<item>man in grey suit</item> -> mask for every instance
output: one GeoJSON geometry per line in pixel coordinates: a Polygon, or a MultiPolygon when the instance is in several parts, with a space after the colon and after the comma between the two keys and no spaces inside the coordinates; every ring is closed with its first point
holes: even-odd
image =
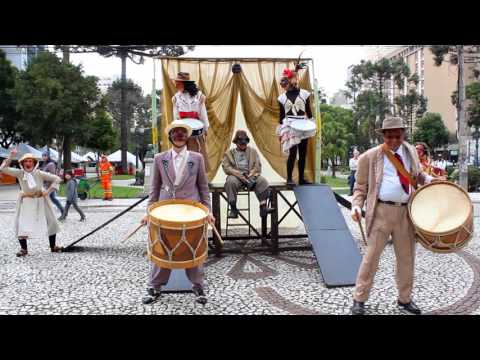
{"type": "MultiPolygon", "coordinates": [[[[160,200],[171,199],[186,199],[198,201],[207,207],[210,211],[207,219],[209,223],[214,223],[215,219],[211,213],[210,197],[204,159],[200,153],[188,151],[186,145],[193,130],[187,125],[178,121],[174,121],[167,127],[166,132],[173,146],[171,150],[155,155],[153,166],[151,188],[147,207],[160,200]]],[[[152,263],[147,292],[147,296],[141,300],[146,305],[154,302],[161,296],[161,287],[167,284],[172,270],[159,267],[152,263]]],[[[193,285],[192,289],[198,303],[205,304],[207,300],[203,288],[204,276],[203,265],[185,270],[187,276],[193,285]]],[[[148,216],[144,216],[142,223],[146,224],[148,216]]]]}

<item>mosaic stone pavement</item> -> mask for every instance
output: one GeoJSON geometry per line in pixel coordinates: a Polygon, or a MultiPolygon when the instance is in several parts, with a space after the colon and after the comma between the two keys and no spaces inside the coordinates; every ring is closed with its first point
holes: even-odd
{"type": "MultiPolygon", "coordinates": [[[[82,242],[75,252],[50,254],[47,239],[32,239],[29,243],[29,257],[15,258],[18,245],[12,230],[13,202],[3,202],[0,207],[0,226],[3,230],[0,235],[0,314],[306,314],[349,314],[353,287],[326,289],[312,251],[298,251],[284,252],[275,257],[267,253],[226,255],[220,258],[210,256],[206,264],[206,291],[209,301],[205,306],[195,304],[193,294],[164,294],[160,301],[152,305],[142,305],[149,265],[145,257],[146,241],[146,230],[142,229],[125,243],[121,239],[140,220],[144,210],[140,208],[129,213],[82,242]]],[[[456,254],[438,255],[417,247],[414,299],[425,314],[480,314],[480,239],[477,235],[464,250],[456,254]]],[[[396,307],[396,292],[394,276],[395,261],[392,246],[386,247],[370,298],[366,306],[367,314],[402,314],[396,307]]],[[[65,245],[85,234],[123,209],[115,206],[103,208],[93,206],[85,208],[87,223],[78,222],[78,213],[72,210],[58,237],[60,245],[65,245]]],[[[347,210],[341,209],[361,251],[363,251],[358,226],[350,221],[347,210]]],[[[306,245],[308,240],[287,240],[289,245],[306,245]]],[[[244,246],[252,246],[256,243],[248,242],[244,246]]],[[[474,226],[480,225],[476,216],[474,226]]],[[[298,231],[303,231],[303,226],[299,225],[298,231]]]]}

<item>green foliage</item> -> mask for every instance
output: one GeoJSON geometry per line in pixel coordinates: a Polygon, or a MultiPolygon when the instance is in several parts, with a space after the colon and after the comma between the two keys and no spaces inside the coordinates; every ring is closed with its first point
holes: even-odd
{"type": "Polygon", "coordinates": [[[469,100],[469,104],[466,110],[468,114],[468,126],[478,128],[480,128],[480,82],[475,82],[470,84],[466,88],[466,99],[469,100]]]}
{"type": "Polygon", "coordinates": [[[105,98],[104,97],[95,110],[94,115],[90,122],[86,124],[82,141],[82,145],[99,153],[105,152],[106,153],[110,152],[115,149],[116,141],[118,137],[118,130],[114,128],[112,118],[108,111],[107,111],[105,98]]]}
{"type": "Polygon", "coordinates": [[[72,139],[74,143],[80,144],[84,137],[83,132],[90,121],[97,105],[100,92],[97,85],[97,78],[92,76],[84,76],[81,67],[63,63],[54,53],[44,52],[35,57],[24,71],[20,72],[15,88],[15,93],[17,101],[17,109],[21,116],[19,124],[19,129],[24,138],[35,144],[50,144],[54,138],[60,141],[66,137],[72,139]]]}
{"type": "MultiPolygon", "coordinates": [[[[476,192],[479,190],[480,184],[480,168],[479,168],[475,166],[469,166],[468,169],[468,191],[471,192],[476,192]]],[[[453,181],[458,181],[459,177],[459,173],[457,168],[451,175],[450,178],[453,181]]]]}
{"type": "MultiPolygon", "coordinates": [[[[427,110],[427,98],[417,93],[416,89],[412,87],[406,95],[401,95],[396,97],[395,102],[397,106],[398,111],[398,115],[407,121],[407,125],[409,129],[410,136],[412,136],[414,124],[415,119],[421,118],[427,110]]],[[[413,79],[412,82],[416,82],[413,79]]]]}
{"type": "Polygon", "coordinates": [[[15,83],[17,72],[15,67],[7,60],[4,52],[0,49],[0,146],[6,149],[14,142],[18,142],[22,139],[17,136],[17,132],[19,117],[16,108],[16,100],[13,93],[14,91],[15,83]]]}
{"type": "Polygon", "coordinates": [[[432,149],[442,146],[448,143],[448,131],[443,122],[440,114],[436,113],[426,113],[423,118],[418,121],[416,125],[416,129],[413,135],[413,140],[416,142],[424,142],[432,149]]]}
{"type": "Polygon", "coordinates": [[[322,154],[323,160],[329,160],[332,166],[332,176],[335,177],[336,168],[339,159],[345,159],[347,155],[349,146],[353,142],[354,138],[350,131],[352,124],[353,115],[351,110],[347,110],[339,107],[323,104],[321,105],[322,121],[322,154]]]}

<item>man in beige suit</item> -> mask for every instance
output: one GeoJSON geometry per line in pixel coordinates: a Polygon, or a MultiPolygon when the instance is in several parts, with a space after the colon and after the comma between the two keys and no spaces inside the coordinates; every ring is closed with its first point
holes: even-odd
{"type": "Polygon", "coordinates": [[[396,259],[396,282],[399,295],[397,302],[400,308],[414,314],[421,314],[421,310],[414,303],[411,298],[414,274],[415,240],[415,233],[414,228],[408,216],[407,203],[414,190],[407,176],[399,172],[384,152],[389,151],[413,178],[420,185],[431,182],[432,177],[422,172],[417,153],[414,147],[405,141],[405,125],[403,119],[396,117],[390,117],[383,121],[382,128],[377,130],[383,137],[384,143],[365,152],[359,159],[357,168],[352,207],[352,217],[356,222],[360,221],[361,210],[366,202],[366,227],[368,243],[357,277],[352,310],[352,314],[359,315],[364,315],[364,304],[368,299],[380,258],[389,236],[392,236],[393,243],[396,259]]]}

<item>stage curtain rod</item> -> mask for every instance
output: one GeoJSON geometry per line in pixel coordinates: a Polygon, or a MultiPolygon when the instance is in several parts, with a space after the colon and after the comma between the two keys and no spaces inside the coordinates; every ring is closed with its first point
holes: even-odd
{"type": "MultiPolygon", "coordinates": [[[[161,56],[156,57],[152,57],[155,59],[170,59],[175,60],[198,61],[240,61],[247,62],[252,61],[250,62],[261,61],[295,61],[299,58],[243,58],[237,57],[233,58],[207,58],[179,57],[161,56]]],[[[301,58],[300,61],[313,61],[313,58],[301,58]]]]}

